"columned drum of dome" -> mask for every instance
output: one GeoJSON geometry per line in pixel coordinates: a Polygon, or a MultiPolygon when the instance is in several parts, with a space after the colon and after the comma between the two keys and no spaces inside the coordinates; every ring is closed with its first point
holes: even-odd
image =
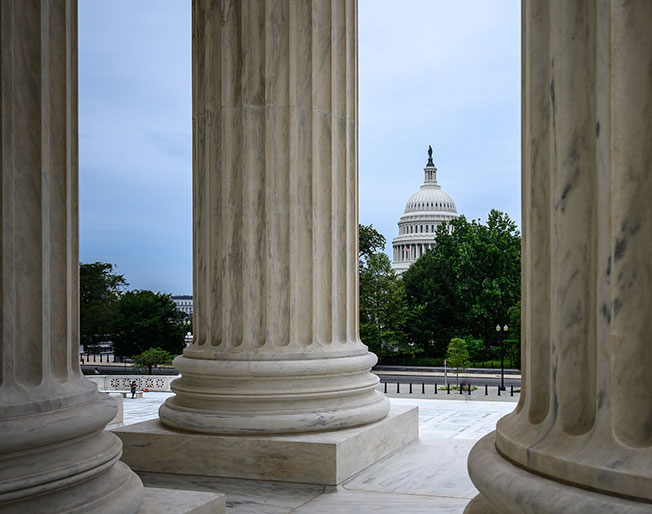
{"type": "Polygon", "coordinates": [[[392,266],[395,272],[400,275],[408,269],[412,263],[434,246],[434,241],[436,227],[443,222],[447,222],[458,216],[455,204],[449,194],[445,192],[437,182],[437,169],[432,158],[432,146],[428,147],[428,160],[424,172],[424,183],[417,192],[412,195],[408,201],[403,215],[398,222],[399,234],[392,241],[393,252],[392,259],[392,266]]]}

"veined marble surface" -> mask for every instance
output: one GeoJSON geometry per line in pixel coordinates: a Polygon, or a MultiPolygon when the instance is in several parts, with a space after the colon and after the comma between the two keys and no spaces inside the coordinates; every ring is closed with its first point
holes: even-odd
{"type": "MultiPolygon", "coordinates": [[[[496,428],[496,423],[499,419],[513,410],[516,406],[516,402],[500,402],[461,400],[447,400],[412,398],[390,398],[391,403],[397,405],[414,405],[419,407],[419,433],[422,440],[433,438],[442,438],[477,440],[496,428]]],[[[158,409],[165,399],[173,394],[168,392],[145,392],[142,399],[134,399],[129,398],[124,399],[124,424],[128,425],[154,419],[158,416],[158,409]]]]}
{"type": "MultiPolygon", "coordinates": [[[[516,403],[458,400],[460,401],[408,398],[392,398],[391,403],[398,405],[417,405],[419,409],[420,441],[415,443],[367,468],[337,488],[300,484],[149,473],[139,473],[146,486],[222,493],[226,495],[227,514],[319,514],[323,513],[356,514],[387,512],[461,514],[467,504],[477,493],[466,472],[466,462],[469,451],[476,441],[495,428],[496,421],[514,408],[516,403]]],[[[142,399],[126,399],[124,403],[125,425],[156,418],[158,407],[171,393],[145,393],[142,399]]]]}

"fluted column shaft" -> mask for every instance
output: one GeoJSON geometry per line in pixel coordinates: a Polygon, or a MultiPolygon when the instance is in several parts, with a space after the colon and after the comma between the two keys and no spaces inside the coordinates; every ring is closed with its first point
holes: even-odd
{"type": "Polygon", "coordinates": [[[285,0],[194,0],[193,5],[193,168],[194,342],[175,363],[183,377],[172,386],[176,394],[159,412],[163,422],[175,427],[208,432],[283,432],[327,429],[375,421],[386,414],[389,404],[373,390],[378,380],[368,372],[376,359],[359,340],[357,294],[357,37],[356,0],[295,1],[285,0]]]}
{"type": "MultiPolygon", "coordinates": [[[[630,1],[585,0],[576,2],[528,0],[523,2],[523,314],[523,392],[516,411],[499,421],[495,437],[499,454],[520,467],[561,482],[636,501],[652,502],[652,354],[649,343],[652,327],[652,203],[652,41],[652,3],[642,0],[630,1]]],[[[493,502],[505,497],[499,486],[486,488],[471,458],[470,472],[482,494],[493,502]]],[[[494,503],[499,512],[512,512],[507,504],[494,503]]]]}
{"type": "Polygon", "coordinates": [[[142,499],[142,483],[128,468],[119,462],[122,447],[118,438],[102,430],[116,412],[115,402],[105,395],[99,396],[95,385],[82,377],[79,365],[78,307],[77,92],[77,1],[6,0],[0,4],[0,184],[1,200],[0,237],[0,281],[2,288],[0,372],[0,511],[9,513],[74,512],[136,512],[142,499]]]}

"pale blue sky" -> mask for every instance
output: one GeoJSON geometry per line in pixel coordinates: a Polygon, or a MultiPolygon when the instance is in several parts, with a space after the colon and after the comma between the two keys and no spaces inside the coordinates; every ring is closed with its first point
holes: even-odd
{"type": "MultiPolygon", "coordinates": [[[[466,2],[427,0],[359,0],[359,114],[360,222],[373,225],[391,242],[408,197],[422,184],[427,145],[432,144],[440,183],[467,217],[484,219],[491,208],[505,211],[520,224],[520,2],[513,0],[470,0],[466,2]]],[[[81,0],[79,4],[80,257],[83,262],[98,260],[116,263],[132,287],[179,294],[192,292],[191,181],[190,0],[81,0]]]]}

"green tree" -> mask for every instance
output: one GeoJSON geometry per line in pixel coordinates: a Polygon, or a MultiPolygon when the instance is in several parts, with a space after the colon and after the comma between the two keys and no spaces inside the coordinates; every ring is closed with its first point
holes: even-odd
{"type": "Polygon", "coordinates": [[[486,345],[496,341],[495,324],[507,322],[509,309],[520,300],[520,236],[515,224],[506,214],[492,210],[485,225],[475,220],[470,222],[461,216],[439,226],[435,235],[435,247],[415,262],[403,276],[409,312],[422,312],[421,316],[409,323],[409,338],[433,356],[441,356],[446,352],[447,341],[457,335],[484,340],[486,345]]]}
{"type": "Polygon", "coordinates": [[[451,340],[446,353],[447,364],[456,369],[456,384],[459,385],[459,370],[468,367],[469,363],[469,355],[465,340],[461,338],[453,338],[451,340]]]}
{"type": "Polygon", "coordinates": [[[116,354],[122,356],[129,356],[138,354],[152,347],[158,347],[173,354],[180,354],[184,347],[184,328],[182,322],[184,316],[176,307],[169,295],[145,290],[137,290],[124,293],[120,298],[114,326],[115,330],[113,341],[116,354]]]}
{"type": "Polygon", "coordinates": [[[88,351],[88,346],[94,345],[101,341],[111,340],[113,331],[113,322],[117,312],[117,306],[121,291],[128,285],[123,275],[115,273],[113,264],[101,262],[80,263],[79,271],[80,305],[80,336],[81,342],[88,351]]]}
{"type": "Polygon", "coordinates": [[[404,289],[401,281],[392,270],[390,261],[387,255],[383,253],[374,253],[369,256],[361,267],[359,287],[360,297],[360,338],[378,357],[400,354],[414,354],[416,349],[406,342],[404,335],[404,325],[406,317],[406,306],[404,289]]]}
{"type": "Polygon", "coordinates": [[[152,375],[152,369],[160,365],[168,365],[172,363],[173,355],[162,349],[157,347],[155,348],[150,348],[139,354],[131,357],[132,363],[135,368],[142,371],[147,370],[148,374],[152,375]]]}
{"type": "Polygon", "coordinates": [[[469,355],[469,359],[473,362],[480,362],[485,360],[489,357],[487,348],[485,344],[484,340],[480,339],[469,338],[464,341],[466,341],[466,345],[469,355]]]}
{"type": "Polygon", "coordinates": [[[372,255],[382,251],[386,245],[386,241],[385,237],[374,229],[372,224],[367,226],[360,224],[359,227],[359,259],[361,264],[372,255]]]}

